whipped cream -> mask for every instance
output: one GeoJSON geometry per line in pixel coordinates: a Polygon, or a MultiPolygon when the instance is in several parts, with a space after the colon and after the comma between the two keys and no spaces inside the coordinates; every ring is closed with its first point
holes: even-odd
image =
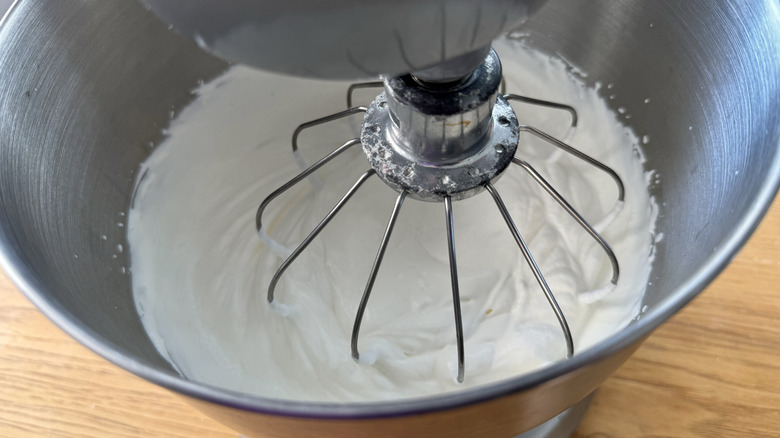
{"type": "MultiPolygon", "coordinates": [[[[155,346],[186,378],[237,391],[275,398],[340,402],[394,399],[438,394],[508,378],[566,359],[565,341],[559,324],[488,193],[453,204],[466,353],[465,383],[456,383],[457,357],[443,204],[405,201],[364,317],[360,339],[361,363],[350,357],[350,333],[362,292],[397,194],[376,178],[371,179],[282,276],[273,306],[266,301],[267,286],[282,260],[256,233],[253,216],[262,199],[302,170],[289,144],[296,125],[343,109],[346,84],[291,78],[237,66],[196,90],[197,98],[170,123],[167,138],[142,166],[128,225],[133,289],[139,314],[155,346]]],[[[616,203],[617,189],[608,175],[524,133],[517,155],[532,163],[608,241],[620,260],[621,276],[616,288],[609,283],[612,272],[607,257],[593,239],[520,168],[512,165],[495,185],[546,278],[572,329],[576,355],[621,329],[637,315],[650,271],[656,207],[648,192],[638,137],[618,120],[594,90],[583,85],[562,61],[528,50],[516,41],[502,40],[494,45],[502,59],[508,92],[571,104],[579,111],[579,128],[570,132],[567,112],[514,103],[519,120],[559,137],[618,171],[626,187],[625,203],[616,203]]],[[[270,204],[263,219],[269,236],[289,250],[305,237],[368,166],[360,147],[355,147],[270,204]]],[[[357,135],[361,116],[308,130],[300,136],[301,158],[310,163],[357,135]]],[[[377,90],[363,90],[357,103],[367,104],[377,90]]]]}

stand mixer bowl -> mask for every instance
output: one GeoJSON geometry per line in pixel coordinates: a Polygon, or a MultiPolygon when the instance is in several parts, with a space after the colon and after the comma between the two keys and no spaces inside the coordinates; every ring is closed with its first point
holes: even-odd
{"type": "Polygon", "coordinates": [[[647,311],[625,329],[571,359],[527,375],[455,393],[410,400],[357,404],[288,402],[228,391],[183,378],[160,356],[141,325],[132,296],[127,251],[112,259],[117,244],[127,245],[123,215],[130,206],[139,164],[153,151],[148,145],[160,143],[172,112],[192,101],[191,89],[224,71],[229,65],[201,51],[193,42],[172,32],[134,1],[42,0],[19,2],[0,26],[0,184],[0,262],[15,283],[43,313],[80,342],[124,369],[180,394],[209,415],[250,436],[507,436],[528,430],[582,400],[627,359],[651,331],[697,295],[729,262],[765,213],[780,184],[780,7],[775,0],[735,3],[725,1],[649,2],[638,0],[578,2],[550,1],[522,27],[527,45],[558,55],[588,74],[585,81],[611,83],[602,89],[612,106],[628,108],[635,131],[652,139],[644,148],[647,169],[655,169],[660,180],[650,188],[660,207],[657,229],[665,235],[655,248],[656,259],[644,299],[647,311]]]}

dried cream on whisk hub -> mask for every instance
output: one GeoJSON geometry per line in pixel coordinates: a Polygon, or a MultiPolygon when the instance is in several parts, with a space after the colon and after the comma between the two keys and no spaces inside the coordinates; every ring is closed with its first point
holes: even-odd
{"type": "MultiPolygon", "coordinates": [[[[458,367],[448,235],[441,203],[406,200],[398,215],[361,322],[358,362],[349,354],[355,314],[398,194],[377,178],[366,182],[277,280],[273,304],[267,303],[267,288],[288,253],[302,242],[369,166],[361,148],[344,152],[268,205],[263,214],[265,240],[255,231],[255,212],[260,201],[301,171],[301,162],[312,163],[360,132],[360,115],[308,130],[298,138],[300,156],[292,155],[289,135],[302,123],[341,109],[347,84],[289,78],[236,66],[197,91],[197,98],[172,121],[166,141],[144,163],[128,225],[134,294],[141,319],[158,350],[187,378],[237,391],[285,399],[331,401],[366,401],[430,395],[509,378],[567,358],[567,344],[558,319],[489,193],[482,193],[451,204],[463,327],[465,380],[457,383],[458,367]]],[[[602,248],[524,169],[511,165],[493,185],[533,256],[568,323],[576,354],[624,327],[636,316],[650,271],[656,208],[649,194],[637,138],[592,90],[570,75],[564,63],[525,49],[518,42],[498,41],[494,46],[501,57],[508,92],[573,105],[579,115],[577,129],[569,129],[570,115],[561,110],[514,103],[518,122],[545,131],[615,170],[625,186],[625,202],[617,202],[617,188],[609,175],[532,135],[520,132],[516,157],[529,163],[606,239],[621,265],[618,285],[610,285],[614,269],[602,248]]]]}

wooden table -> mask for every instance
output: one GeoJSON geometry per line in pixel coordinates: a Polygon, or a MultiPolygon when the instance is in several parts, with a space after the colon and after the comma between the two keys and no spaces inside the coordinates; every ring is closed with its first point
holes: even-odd
{"type": "MultiPolygon", "coordinates": [[[[701,296],[653,334],[637,353],[601,387],[589,412],[574,437],[578,438],[669,437],[780,437],[780,200],[774,206],[754,237],[727,270],[701,296]]],[[[240,436],[191,408],[174,395],[113,366],[71,339],[43,317],[0,273],[0,437],[235,437],[240,436]]]]}

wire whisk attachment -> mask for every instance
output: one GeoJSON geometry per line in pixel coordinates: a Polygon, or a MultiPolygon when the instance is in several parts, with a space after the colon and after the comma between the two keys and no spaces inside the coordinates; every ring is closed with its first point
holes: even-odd
{"type": "Polygon", "coordinates": [[[610,177],[617,187],[617,203],[624,200],[625,192],[622,180],[613,169],[566,143],[534,127],[520,124],[509,102],[513,101],[565,111],[571,115],[570,129],[576,127],[578,120],[576,109],[568,105],[512,94],[498,94],[503,82],[498,58],[492,50],[482,67],[473,73],[474,78],[447,89],[425,83],[409,75],[385,79],[385,81],[353,84],[347,90],[348,109],[299,125],[292,134],[292,149],[298,160],[298,137],[303,130],[364,112],[360,137],[349,140],[304,170],[265,198],[256,212],[256,230],[274,245],[282,246],[267,235],[263,226],[263,212],[273,200],[349,149],[360,144],[367,158],[367,168],[342,197],[296,248],[287,254],[268,285],[267,300],[273,303],[278,282],[288,268],[341,210],[368,179],[376,175],[398,194],[366,282],[356,314],[351,335],[351,355],[356,360],[360,358],[359,343],[360,328],[386,249],[406,199],[443,203],[453,304],[454,325],[458,359],[457,382],[463,382],[465,374],[465,348],[452,203],[488,191],[557,319],[564,337],[566,357],[574,355],[574,340],[565,316],[542,272],[512,218],[500,194],[493,184],[511,164],[521,168],[590,235],[603,251],[612,268],[611,284],[617,284],[620,273],[618,259],[606,241],[570,203],[526,160],[516,156],[521,134],[531,135],[599,170],[610,177]],[[352,106],[353,94],[357,89],[385,88],[368,107],[352,106]]]}

